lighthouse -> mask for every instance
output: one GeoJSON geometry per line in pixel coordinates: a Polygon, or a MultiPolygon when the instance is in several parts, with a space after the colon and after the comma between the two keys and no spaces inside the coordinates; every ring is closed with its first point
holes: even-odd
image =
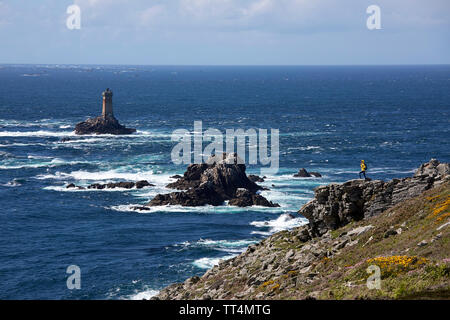
{"type": "Polygon", "coordinates": [[[113,92],[108,88],[102,93],[103,99],[103,104],[102,111],[102,115],[104,119],[109,118],[114,118],[112,102],[113,92]]]}
{"type": "Polygon", "coordinates": [[[137,131],[133,128],[128,128],[120,124],[118,120],[114,117],[112,101],[113,93],[108,87],[102,94],[103,100],[102,111],[102,115],[94,118],[90,118],[82,122],[78,123],[75,127],[75,133],[79,135],[96,134],[101,134],[124,135],[131,134],[137,131]]]}

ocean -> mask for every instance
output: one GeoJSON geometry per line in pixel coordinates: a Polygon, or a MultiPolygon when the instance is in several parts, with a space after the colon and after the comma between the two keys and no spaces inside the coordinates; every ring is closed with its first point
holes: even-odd
{"type": "MultiPolygon", "coordinates": [[[[387,179],[410,176],[420,164],[434,158],[448,162],[450,158],[450,66],[322,66],[274,67],[154,66],[18,65],[0,65],[0,299],[148,299],[165,286],[203,273],[222,259],[235,256],[270,234],[304,224],[306,220],[295,213],[311,198],[315,187],[333,182],[341,182],[358,177],[360,159],[365,159],[369,166],[368,176],[373,179],[387,179]],[[269,199],[280,204],[280,208],[203,207],[199,208],[157,207],[147,212],[133,211],[132,206],[145,204],[157,194],[170,192],[164,186],[174,180],[169,177],[185,172],[186,165],[174,165],[171,160],[171,151],[176,143],[170,140],[175,129],[193,130],[194,121],[203,121],[203,129],[280,129],[280,170],[260,184],[271,189],[262,193],[269,199]],[[114,113],[122,124],[138,130],[131,136],[75,136],[74,124],[101,113],[101,92],[108,87],[114,91],[114,113]],[[98,182],[147,180],[156,186],[139,190],[75,190],[64,188],[70,183],[83,186],[98,182]],[[79,266],[81,273],[81,290],[67,289],[67,268],[71,265],[79,266]],[[303,167],[322,174],[323,178],[294,178],[293,174],[303,167]]],[[[246,172],[259,174],[261,166],[249,165],[246,172]]]]}

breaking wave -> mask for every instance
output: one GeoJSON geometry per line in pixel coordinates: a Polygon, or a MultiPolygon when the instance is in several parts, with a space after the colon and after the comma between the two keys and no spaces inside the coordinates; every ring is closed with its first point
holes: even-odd
{"type": "Polygon", "coordinates": [[[264,221],[254,221],[249,224],[258,228],[267,229],[262,231],[253,231],[252,234],[270,235],[274,233],[288,229],[290,229],[304,225],[308,222],[306,218],[300,217],[293,217],[288,214],[283,214],[276,219],[264,221]]]}
{"type": "Polygon", "coordinates": [[[209,269],[219,264],[222,260],[226,260],[231,259],[237,256],[238,255],[229,255],[225,256],[216,258],[207,258],[209,257],[202,258],[195,260],[192,264],[197,267],[201,269],[209,269]]]}

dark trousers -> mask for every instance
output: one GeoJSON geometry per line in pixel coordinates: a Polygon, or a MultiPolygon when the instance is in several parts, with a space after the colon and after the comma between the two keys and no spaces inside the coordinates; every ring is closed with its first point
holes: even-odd
{"type": "Polygon", "coordinates": [[[361,173],[364,177],[365,180],[366,178],[366,176],[365,171],[361,171],[359,174],[359,178],[361,179],[361,173]]]}

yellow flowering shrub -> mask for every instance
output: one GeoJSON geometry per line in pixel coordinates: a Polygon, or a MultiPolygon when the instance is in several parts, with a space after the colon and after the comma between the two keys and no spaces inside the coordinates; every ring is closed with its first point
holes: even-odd
{"type": "Polygon", "coordinates": [[[427,197],[426,198],[427,200],[432,201],[436,200],[441,196],[439,195],[435,195],[437,196],[427,197]]]}
{"type": "Polygon", "coordinates": [[[366,262],[370,265],[375,265],[379,266],[381,270],[382,276],[387,277],[393,275],[410,271],[418,268],[428,263],[429,262],[426,258],[422,258],[414,256],[392,256],[388,257],[380,257],[369,259],[366,262]]]}
{"type": "Polygon", "coordinates": [[[274,290],[275,290],[279,288],[280,286],[281,285],[277,283],[269,289],[274,290]]]}
{"type": "Polygon", "coordinates": [[[446,197],[448,198],[443,202],[437,203],[434,207],[431,215],[432,217],[436,217],[437,221],[441,221],[446,218],[449,217],[450,217],[450,209],[449,211],[450,203],[450,197],[446,197]]]}
{"type": "Polygon", "coordinates": [[[274,281],[272,280],[271,280],[264,282],[262,285],[262,287],[264,287],[274,284],[274,281]]]}

